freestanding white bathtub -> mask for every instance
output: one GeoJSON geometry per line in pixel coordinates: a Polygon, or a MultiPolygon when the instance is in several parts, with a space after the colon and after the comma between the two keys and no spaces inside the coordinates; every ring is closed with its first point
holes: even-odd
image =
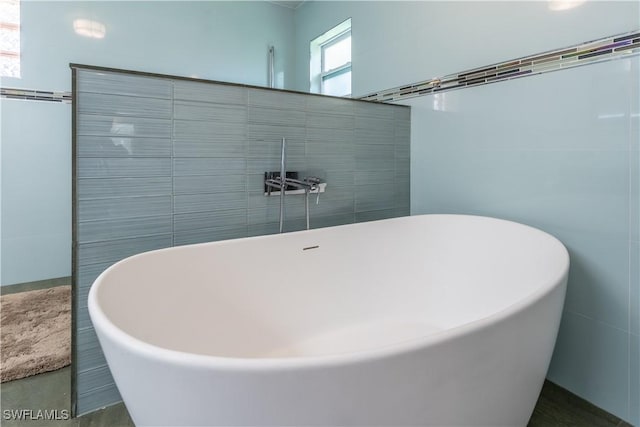
{"type": "Polygon", "coordinates": [[[172,248],[133,256],[110,267],[94,283],[89,295],[89,311],[113,376],[136,426],[526,426],[546,375],[561,316],[569,264],[568,252],[557,239],[539,230],[516,223],[484,217],[448,215],[423,215],[299,232],[172,248]]]}

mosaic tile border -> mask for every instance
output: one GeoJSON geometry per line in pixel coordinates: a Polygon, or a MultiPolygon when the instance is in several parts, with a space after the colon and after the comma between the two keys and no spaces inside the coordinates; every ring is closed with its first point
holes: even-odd
{"type": "Polygon", "coordinates": [[[1,87],[0,90],[0,98],[25,100],[40,101],[56,102],[71,103],[72,99],[72,92],[60,92],[44,91],[24,89],[1,87]]]}
{"type": "Polygon", "coordinates": [[[357,99],[368,101],[386,102],[402,100],[435,93],[492,83],[564,69],[636,55],[640,54],[640,30],[600,39],[561,49],[550,51],[486,66],[419,82],[372,93],[357,99]]]}

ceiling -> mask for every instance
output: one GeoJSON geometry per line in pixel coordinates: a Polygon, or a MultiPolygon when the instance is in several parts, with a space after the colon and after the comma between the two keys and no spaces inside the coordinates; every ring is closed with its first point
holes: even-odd
{"type": "Polygon", "coordinates": [[[301,5],[305,0],[268,0],[272,3],[285,7],[293,9],[295,9],[301,5]]]}

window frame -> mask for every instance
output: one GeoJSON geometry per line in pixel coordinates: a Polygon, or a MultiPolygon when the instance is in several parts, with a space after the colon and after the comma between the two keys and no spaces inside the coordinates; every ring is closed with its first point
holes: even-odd
{"type": "MultiPolygon", "coordinates": [[[[325,55],[325,49],[347,38],[351,37],[352,31],[351,19],[350,17],[319,36],[310,41],[310,92],[324,94],[324,82],[347,72],[352,71],[352,61],[349,61],[331,70],[324,71],[325,55]]],[[[351,93],[341,96],[350,97],[351,93]]]]}
{"type": "Polygon", "coordinates": [[[16,50],[11,49],[3,44],[0,48],[0,60],[2,64],[0,68],[0,77],[5,78],[21,78],[21,0],[1,0],[4,8],[16,7],[14,11],[17,16],[17,22],[11,21],[4,17],[0,18],[0,31],[12,34],[14,35],[17,42],[16,50]],[[11,70],[7,71],[4,67],[14,61],[15,61],[14,70],[11,66],[7,67],[11,70]]]}
{"type": "MultiPolygon", "coordinates": [[[[348,38],[351,38],[351,26],[340,33],[320,45],[321,58],[320,59],[320,93],[324,94],[325,81],[341,75],[347,72],[351,71],[351,66],[352,62],[348,61],[339,66],[325,71],[325,55],[326,49],[348,38]]],[[[351,93],[342,96],[348,97],[351,96],[351,93]]]]}

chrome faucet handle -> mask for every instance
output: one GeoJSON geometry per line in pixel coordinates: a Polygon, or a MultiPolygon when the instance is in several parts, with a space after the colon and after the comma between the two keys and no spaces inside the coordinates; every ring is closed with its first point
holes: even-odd
{"type": "Polygon", "coordinates": [[[317,177],[306,177],[305,180],[311,184],[311,191],[317,190],[316,203],[317,206],[319,204],[320,190],[320,184],[322,183],[322,179],[321,179],[317,177]]]}
{"type": "Polygon", "coordinates": [[[320,178],[316,177],[306,177],[305,180],[306,181],[311,184],[316,184],[316,185],[321,183],[322,181],[320,178]]]}
{"type": "Polygon", "coordinates": [[[318,205],[321,191],[321,189],[320,185],[321,181],[319,178],[314,178],[318,181],[314,184],[315,189],[317,189],[316,201],[316,205],[318,205]]]}

